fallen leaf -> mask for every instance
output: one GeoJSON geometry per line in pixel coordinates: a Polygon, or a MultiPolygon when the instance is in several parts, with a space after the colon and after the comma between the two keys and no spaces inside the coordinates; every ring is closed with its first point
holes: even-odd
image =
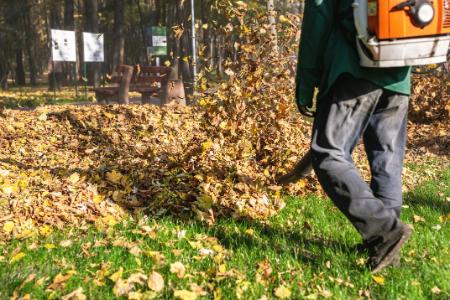
{"type": "Polygon", "coordinates": [[[74,173],[70,176],[69,176],[68,180],[74,185],[80,180],[80,175],[78,173],[74,173]]]}
{"type": "Polygon", "coordinates": [[[425,222],[425,220],[422,216],[414,215],[413,218],[414,222],[417,223],[421,222],[425,222]]]}
{"type": "Polygon", "coordinates": [[[434,286],[431,290],[432,293],[437,295],[441,293],[441,289],[440,289],[436,286],[434,286]]]}
{"type": "Polygon", "coordinates": [[[197,295],[196,293],[186,290],[175,290],[174,293],[174,297],[181,300],[196,300],[198,296],[197,295]]]}
{"type": "Polygon", "coordinates": [[[86,300],[87,298],[83,293],[83,289],[84,288],[80,287],[79,288],[70,293],[66,295],[61,297],[61,300],[86,300]]]}
{"type": "Polygon", "coordinates": [[[119,270],[112,274],[112,275],[108,278],[114,282],[116,282],[121,278],[122,278],[123,273],[123,269],[124,268],[120,267],[119,270]]]}
{"type": "Polygon", "coordinates": [[[186,270],[184,265],[180,262],[176,262],[170,265],[170,272],[176,274],[177,277],[179,278],[183,278],[186,270]]]}
{"type": "Polygon", "coordinates": [[[373,280],[378,284],[380,285],[384,285],[385,281],[385,278],[381,276],[378,276],[372,275],[373,280]]]}
{"type": "Polygon", "coordinates": [[[10,259],[10,263],[12,264],[17,262],[23,259],[26,255],[25,253],[21,252],[20,252],[16,254],[10,259]]]}
{"type": "Polygon", "coordinates": [[[281,285],[275,289],[275,293],[274,293],[277,298],[283,299],[287,299],[291,297],[291,293],[290,289],[283,285],[281,285]]]}
{"type": "Polygon", "coordinates": [[[148,279],[147,276],[141,273],[137,273],[130,275],[129,279],[125,279],[119,278],[115,283],[113,290],[114,295],[118,297],[128,294],[130,292],[135,288],[136,284],[140,285],[144,285],[145,281],[148,279]]]}
{"type": "Polygon", "coordinates": [[[154,271],[150,274],[147,284],[148,282],[148,287],[152,290],[156,292],[159,292],[163,290],[164,288],[164,280],[162,276],[162,275],[155,271],[154,271]]]}
{"type": "Polygon", "coordinates": [[[61,241],[59,244],[60,247],[66,248],[71,247],[73,243],[72,240],[63,240],[65,241],[61,241]]]}
{"type": "Polygon", "coordinates": [[[6,233],[11,233],[13,230],[15,226],[14,222],[10,221],[6,222],[5,223],[3,226],[3,231],[6,233]]]}

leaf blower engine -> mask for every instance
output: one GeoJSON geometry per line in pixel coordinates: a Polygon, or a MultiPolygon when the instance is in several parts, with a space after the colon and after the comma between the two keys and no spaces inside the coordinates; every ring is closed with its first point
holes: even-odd
{"type": "Polygon", "coordinates": [[[440,63],[446,61],[450,43],[450,0],[355,0],[353,6],[355,23],[357,31],[357,47],[361,60],[361,65],[367,67],[397,67],[440,63]]]}

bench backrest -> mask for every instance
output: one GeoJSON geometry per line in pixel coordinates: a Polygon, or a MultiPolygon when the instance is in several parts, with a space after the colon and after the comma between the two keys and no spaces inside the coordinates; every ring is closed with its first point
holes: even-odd
{"type": "Polygon", "coordinates": [[[126,65],[118,65],[113,73],[110,81],[111,83],[119,85],[122,81],[123,78],[129,71],[130,66],[126,65]]]}
{"type": "Polygon", "coordinates": [[[144,85],[156,83],[160,83],[162,87],[167,84],[171,72],[171,68],[167,67],[147,66],[141,66],[137,68],[138,72],[135,77],[134,83],[140,85],[144,85]]]}

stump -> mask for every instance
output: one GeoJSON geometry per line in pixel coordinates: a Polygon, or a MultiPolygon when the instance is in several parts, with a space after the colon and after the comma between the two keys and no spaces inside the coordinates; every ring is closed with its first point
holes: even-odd
{"type": "Polygon", "coordinates": [[[185,92],[184,85],[182,80],[177,79],[175,80],[170,80],[167,85],[164,91],[164,95],[160,98],[164,100],[162,101],[162,105],[175,104],[186,105],[186,97],[185,92]]]}

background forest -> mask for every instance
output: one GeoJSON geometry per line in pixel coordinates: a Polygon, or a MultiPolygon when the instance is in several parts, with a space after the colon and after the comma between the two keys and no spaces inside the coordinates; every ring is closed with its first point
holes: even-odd
{"type": "MultiPolygon", "coordinates": [[[[146,49],[145,29],[151,26],[164,26],[168,28],[168,56],[163,58],[163,62],[168,60],[188,85],[192,80],[192,30],[191,5],[189,1],[165,0],[25,0],[21,1],[0,0],[0,82],[3,89],[12,84],[18,86],[27,84],[34,85],[46,79],[44,75],[51,71],[50,29],[75,30],[80,41],[82,31],[105,33],[105,63],[89,65],[88,78],[90,84],[98,85],[102,74],[111,73],[115,66],[122,63],[147,65],[151,63],[152,58],[147,56],[146,49]]],[[[195,1],[197,45],[200,49],[198,67],[213,70],[219,77],[224,75],[224,60],[229,59],[236,60],[238,54],[236,44],[241,44],[240,35],[234,32],[225,12],[232,3],[228,1],[202,0],[195,1]]],[[[282,13],[297,13],[302,9],[301,1],[284,0],[278,1],[244,1],[251,9],[263,11],[274,4],[276,10],[282,13]]],[[[83,74],[79,61],[83,62],[81,46],[79,42],[78,61],[76,66],[67,63],[56,67],[64,69],[64,83],[72,82],[83,74]]]]}

